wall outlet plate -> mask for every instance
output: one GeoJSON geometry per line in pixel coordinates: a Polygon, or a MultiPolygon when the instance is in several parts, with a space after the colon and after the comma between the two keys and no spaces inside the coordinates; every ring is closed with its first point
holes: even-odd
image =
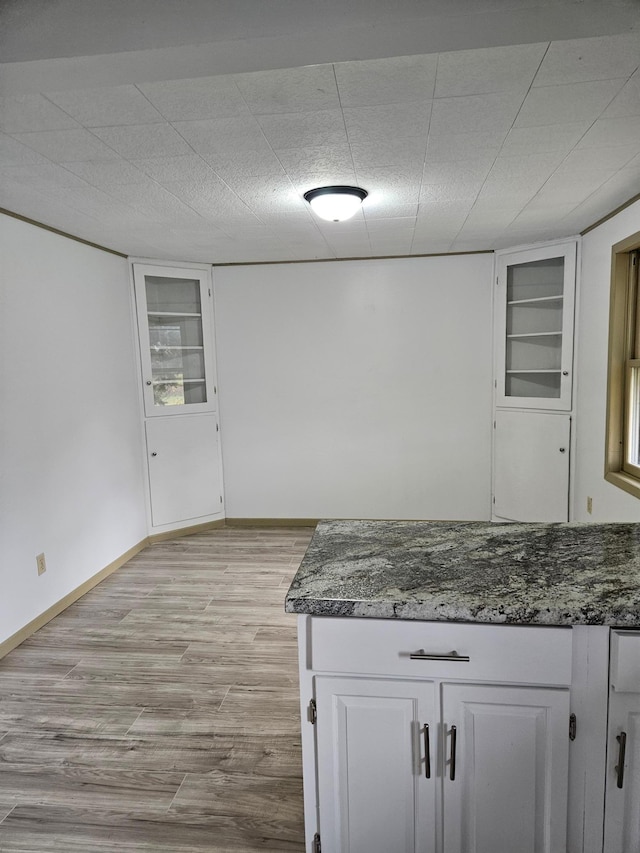
{"type": "Polygon", "coordinates": [[[38,575],[40,576],[46,572],[46,568],[45,553],[40,553],[42,554],[37,555],[36,559],[38,575]]]}

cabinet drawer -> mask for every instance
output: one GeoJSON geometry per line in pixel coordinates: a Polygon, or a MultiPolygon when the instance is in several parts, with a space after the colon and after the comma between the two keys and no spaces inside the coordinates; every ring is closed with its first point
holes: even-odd
{"type": "Polygon", "coordinates": [[[571,681],[572,633],[570,628],[398,621],[350,618],[317,618],[310,618],[307,627],[309,668],[318,672],[376,674],[396,676],[474,680],[553,685],[569,685],[571,681]],[[448,655],[448,660],[417,659],[410,656],[419,652],[435,656],[448,655]]]}
{"type": "Polygon", "coordinates": [[[623,692],[640,693],[640,632],[634,631],[612,631],[611,640],[611,683],[616,692],[623,692]]]}

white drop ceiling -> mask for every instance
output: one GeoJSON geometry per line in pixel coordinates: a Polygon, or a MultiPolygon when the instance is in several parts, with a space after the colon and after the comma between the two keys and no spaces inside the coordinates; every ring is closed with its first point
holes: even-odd
{"type": "MultiPolygon", "coordinates": [[[[74,52],[56,55],[48,41],[33,39],[34,55],[0,64],[0,207],[106,247],[137,256],[220,263],[387,256],[492,249],[576,234],[640,192],[640,17],[637,4],[614,3],[610,11],[627,13],[621,32],[531,42],[516,29],[511,37],[522,42],[433,52],[216,74],[185,45],[159,51],[139,50],[130,36],[124,53],[92,56],[85,76],[74,52]],[[336,183],[357,184],[370,192],[359,215],[348,223],[330,223],[317,219],[301,196],[309,188],[336,183]]],[[[484,1],[486,14],[524,5],[484,1]]],[[[45,5],[35,3],[29,26],[33,30],[45,5]]],[[[553,8],[582,6],[558,0],[553,8]]],[[[238,35],[238,53],[249,43],[238,35]]]]}

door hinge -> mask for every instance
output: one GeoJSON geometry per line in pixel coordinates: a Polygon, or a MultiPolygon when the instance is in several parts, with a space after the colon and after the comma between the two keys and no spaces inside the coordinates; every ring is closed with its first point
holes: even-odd
{"type": "Polygon", "coordinates": [[[577,723],[576,713],[571,713],[569,723],[569,737],[570,741],[574,741],[576,739],[577,723]]]}
{"type": "Polygon", "coordinates": [[[223,501],[223,497],[224,496],[220,495],[220,502],[222,505],[223,501]]]}
{"type": "Polygon", "coordinates": [[[321,841],[319,833],[315,833],[314,836],[312,846],[312,853],[321,853],[321,841]]]}
{"type": "Polygon", "coordinates": [[[219,432],[219,426],[217,422],[216,425],[216,432],[219,432]]]}
{"type": "Polygon", "coordinates": [[[211,290],[212,289],[208,288],[208,296],[211,297],[211,290]]]}
{"type": "Polygon", "coordinates": [[[317,710],[316,701],[313,699],[311,699],[308,706],[308,720],[311,724],[315,724],[317,720],[317,710]]]}

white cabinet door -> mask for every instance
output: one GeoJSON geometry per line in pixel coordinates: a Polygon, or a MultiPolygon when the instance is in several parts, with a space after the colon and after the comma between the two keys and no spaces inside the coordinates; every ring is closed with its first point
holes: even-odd
{"type": "Polygon", "coordinates": [[[444,779],[443,783],[444,853],[566,853],[569,697],[569,689],[562,689],[445,684],[443,690],[444,779]]]}
{"type": "Polygon", "coordinates": [[[611,694],[610,704],[605,813],[605,853],[639,853],[640,849],[640,694],[611,694]]]}
{"type": "Polygon", "coordinates": [[[376,679],[338,678],[318,676],[316,680],[318,788],[321,840],[323,853],[432,853],[435,849],[435,799],[437,722],[433,683],[376,679]]]}
{"type": "Polygon", "coordinates": [[[494,445],[494,515],[508,520],[530,522],[555,522],[568,521],[569,488],[570,416],[564,414],[497,410],[495,414],[494,445]]]}
{"type": "Polygon", "coordinates": [[[221,478],[218,445],[217,421],[215,415],[198,415],[175,418],[156,418],[147,420],[145,426],[146,432],[152,523],[154,527],[215,515],[221,513],[221,478]]]}
{"type": "Polygon", "coordinates": [[[177,268],[134,263],[133,268],[139,337],[145,413],[147,417],[192,414],[216,410],[216,389],[214,376],[213,343],[213,324],[210,270],[202,268],[177,268]]]}
{"type": "Polygon", "coordinates": [[[605,853],[639,853],[640,849],[640,633],[633,631],[613,631],[611,639],[611,687],[609,697],[609,716],[605,807],[605,853]]]}
{"type": "Polygon", "coordinates": [[[573,329],[576,256],[576,242],[570,242],[499,255],[496,309],[497,406],[561,410],[571,410],[572,389],[573,329]]]}

